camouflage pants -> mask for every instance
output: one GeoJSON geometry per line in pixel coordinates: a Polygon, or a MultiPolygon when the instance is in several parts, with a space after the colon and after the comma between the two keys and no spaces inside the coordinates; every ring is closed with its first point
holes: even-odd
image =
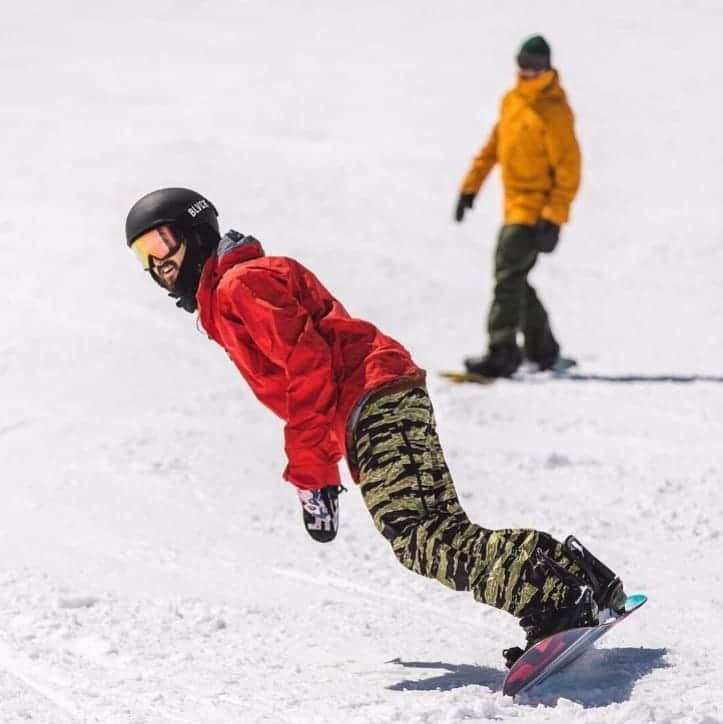
{"type": "Polygon", "coordinates": [[[413,389],[387,395],[368,403],[362,411],[355,429],[355,446],[362,495],[376,527],[389,542],[398,560],[410,570],[441,582],[454,590],[471,591],[476,600],[521,616],[528,606],[557,607],[569,591],[566,584],[538,560],[535,553],[539,549],[572,573],[579,570],[565,555],[561,544],[546,533],[530,529],[489,530],[471,522],[459,502],[436,432],[432,404],[425,390],[413,389]]]}

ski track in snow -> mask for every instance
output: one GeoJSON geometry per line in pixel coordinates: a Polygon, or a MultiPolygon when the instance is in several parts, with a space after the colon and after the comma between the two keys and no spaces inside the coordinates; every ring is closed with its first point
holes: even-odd
{"type": "Polygon", "coordinates": [[[0,340],[0,723],[243,724],[529,722],[723,724],[723,587],[719,558],[723,513],[723,377],[720,192],[720,33],[723,10],[710,0],[498,5],[457,0],[340,5],[331,1],[207,4],[71,1],[61,8],[43,0],[3,7],[0,222],[0,304],[5,312],[0,340]],[[224,355],[142,275],[123,241],[123,216],[139,195],[166,184],[196,187],[217,203],[223,225],[259,236],[269,253],[295,256],[312,268],[353,314],[368,318],[404,343],[426,369],[446,456],[468,515],[485,527],[533,526],[561,537],[574,533],[623,577],[628,591],[648,594],[647,606],[569,668],[518,700],[502,697],[502,649],[523,641],[514,619],[403,570],[374,528],[353,484],[341,498],[342,529],[332,545],[316,546],[302,529],[298,500],[285,482],[281,424],[259,406],[224,355]],[[458,183],[494,122],[500,97],[513,81],[513,53],[522,38],[537,31],[548,35],[574,110],[584,158],[583,186],[554,256],[541,259],[532,276],[566,352],[580,361],[567,380],[544,374],[482,387],[449,385],[434,374],[481,350],[486,306],[492,292],[492,249],[502,206],[499,173],[493,172],[462,226],[451,221],[458,183]]]}

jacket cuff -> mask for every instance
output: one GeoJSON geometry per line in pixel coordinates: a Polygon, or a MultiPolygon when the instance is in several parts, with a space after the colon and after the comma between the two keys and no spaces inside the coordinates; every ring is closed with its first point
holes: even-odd
{"type": "Polygon", "coordinates": [[[303,467],[293,466],[290,463],[286,468],[283,475],[284,479],[301,489],[317,490],[329,485],[340,485],[341,481],[339,472],[338,465],[324,466],[322,465],[313,467],[307,466],[303,467]]]}
{"type": "Polygon", "coordinates": [[[568,221],[569,215],[567,209],[563,209],[547,206],[543,208],[540,218],[551,222],[559,226],[561,226],[568,221]]]}

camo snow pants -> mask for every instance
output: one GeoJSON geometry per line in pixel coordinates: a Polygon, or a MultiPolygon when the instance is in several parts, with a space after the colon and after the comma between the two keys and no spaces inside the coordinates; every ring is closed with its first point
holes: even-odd
{"type": "Polygon", "coordinates": [[[434,578],[454,590],[471,591],[477,600],[521,617],[529,606],[558,608],[568,592],[566,584],[538,560],[535,554],[538,548],[573,574],[580,569],[565,556],[562,545],[546,533],[530,529],[489,530],[471,522],[459,502],[437,435],[432,404],[425,390],[416,388],[390,394],[368,402],[362,410],[354,431],[354,441],[362,495],[376,527],[389,542],[397,558],[407,568],[426,577],[434,578]]]}

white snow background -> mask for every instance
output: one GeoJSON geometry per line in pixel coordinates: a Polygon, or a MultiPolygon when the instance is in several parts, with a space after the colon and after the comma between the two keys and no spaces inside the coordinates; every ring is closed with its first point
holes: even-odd
{"type": "Polygon", "coordinates": [[[0,310],[0,721],[133,723],[322,722],[723,722],[721,543],[723,447],[723,270],[721,98],[723,6],[717,0],[514,3],[412,0],[239,2],[33,0],[3,4],[0,26],[0,310]],[[305,534],[294,490],[279,478],[284,465],[280,423],[257,403],[225,355],[143,274],[124,242],[123,225],[129,205],[151,189],[175,184],[199,189],[218,205],[222,226],[258,236],[270,254],[292,255],[311,267],[348,308],[402,341],[428,372],[441,438],[463,503],[474,520],[488,527],[535,526],[561,537],[573,532],[624,578],[628,591],[648,593],[649,603],[574,666],[518,702],[502,695],[502,649],[523,641],[515,619],[404,570],[374,528],[355,488],[342,497],[342,528],[335,543],[320,547],[305,534]],[[574,110],[584,157],[584,182],[556,254],[540,261],[532,276],[567,353],[579,358],[578,380],[503,381],[485,388],[449,386],[434,374],[483,349],[494,239],[502,215],[499,176],[495,171],[462,226],[451,221],[459,182],[496,118],[500,96],[514,83],[514,54],[522,39],[538,31],[546,35],[574,110]]]}

